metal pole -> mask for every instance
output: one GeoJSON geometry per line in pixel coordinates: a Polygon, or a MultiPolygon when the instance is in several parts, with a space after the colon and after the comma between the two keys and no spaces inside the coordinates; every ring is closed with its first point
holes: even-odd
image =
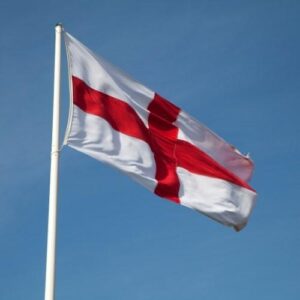
{"type": "Polygon", "coordinates": [[[55,53],[54,76],[53,112],[52,135],[51,158],[50,180],[49,199],[48,229],[47,242],[46,274],[45,283],[45,300],[54,300],[55,294],[55,266],[56,244],[57,203],[58,185],[59,155],[60,148],[59,141],[60,113],[60,81],[61,73],[60,75],[61,63],[61,34],[63,30],[61,23],[55,26],[55,53]]]}

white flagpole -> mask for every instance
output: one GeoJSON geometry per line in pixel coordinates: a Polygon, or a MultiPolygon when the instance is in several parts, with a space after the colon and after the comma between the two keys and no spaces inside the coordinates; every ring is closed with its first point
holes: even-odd
{"type": "Polygon", "coordinates": [[[60,81],[61,73],[60,75],[61,67],[61,34],[63,30],[61,23],[55,26],[55,53],[54,76],[53,112],[52,135],[51,158],[50,180],[49,201],[48,226],[47,245],[46,271],[45,286],[45,300],[54,300],[55,294],[55,266],[56,244],[57,203],[58,185],[59,155],[60,148],[59,141],[60,113],[60,81]]]}

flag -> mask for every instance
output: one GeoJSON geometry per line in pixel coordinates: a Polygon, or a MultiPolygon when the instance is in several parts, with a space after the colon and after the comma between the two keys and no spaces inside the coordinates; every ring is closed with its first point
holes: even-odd
{"type": "Polygon", "coordinates": [[[69,122],[65,140],[65,144],[100,161],[108,164],[123,172],[158,196],[193,209],[223,224],[239,230],[245,226],[255,204],[256,192],[248,183],[254,166],[251,160],[206,127],[198,122],[178,107],[143,85],[133,79],[94,53],[68,33],[64,33],[67,52],[70,83],[71,105],[69,122]]]}

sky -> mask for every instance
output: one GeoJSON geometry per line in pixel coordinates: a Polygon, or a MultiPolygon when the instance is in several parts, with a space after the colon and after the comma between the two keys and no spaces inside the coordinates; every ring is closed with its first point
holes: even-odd
{"type": "MultiPolygon", "coordinates": [[[[191,210],[159,198],[117,171],[67,147],[61,151],[57,248],[56,299],[184,300],[253,299],[291,300],[298,299],[300,292],[300,203],[299,198],[300,176],[299,140],[300,82],[300,1],[285,0],[221,1],[156,1],[113,0],[107,1],[27,1],[3,0],[0,5],[0,201],[0,300],[43,299],[45,274],[53,83],[54,45],[54,25],[61,21],[65,29],[90,48],[190,114],[245,153],[249,152],[255,163],[255,170],[251,184],[258,192],[258,201],[247,227],[239,233],[191,210]]],[[[61,133],[63,137],[67,120],[69,99],[65,50],[63,48],[61,133]]]]}

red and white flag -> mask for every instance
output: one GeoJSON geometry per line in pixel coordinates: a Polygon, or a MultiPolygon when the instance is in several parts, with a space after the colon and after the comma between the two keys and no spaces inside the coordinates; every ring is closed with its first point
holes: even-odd
{"type": "Polygon", "coordinates": [[[200,212],[223,224],[233,227],[237,230],[243,229],[255,204],[256,193],[248,184],[253,168],[253,164],[251,160],[179,108],[148,88],[137,82],[98,56],[69,34],[65,32],[65,39],[67,51],[71,88],[72,107],[65,144],[98,160],[113,166],[125,173],[157,195],[200,212]]]}

